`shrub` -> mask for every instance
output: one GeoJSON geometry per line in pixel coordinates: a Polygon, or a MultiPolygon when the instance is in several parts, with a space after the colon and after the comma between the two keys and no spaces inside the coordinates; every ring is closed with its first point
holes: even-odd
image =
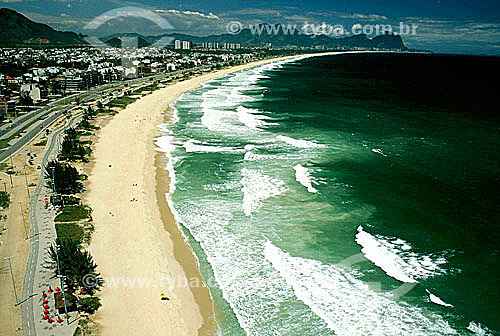
{"type": "Polygon", "coordinates": [[[98,297],[87,297],[89,298],[84,298],[80,299],[78,303],[79,307],[79,310],[89,314],[93,314],[99,309],[101,305],[100,300],[98,297]]]}

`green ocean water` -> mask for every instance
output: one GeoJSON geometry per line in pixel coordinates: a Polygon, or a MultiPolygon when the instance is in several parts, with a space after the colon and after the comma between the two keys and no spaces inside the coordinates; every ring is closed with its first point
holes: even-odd
{"type": "Polygon", "coordinates": [[[217,307],[217,317],[222,335],[477,335],[497,334],[500,329],[499,252],[500,225],[499,220],[500,120],[496,105],[500,64],[497,58],[433,55],[370,54],[346,54],[306,58],[274,63],[239,73],[205,84],[203,88],[183,96],[175,103],[176,115],[174,122],[161,126],[165,135],[156,142],[170,157],[173,193],[171,204],[189,242],[198,256],[203,277],[209,285],[217,307]]]}

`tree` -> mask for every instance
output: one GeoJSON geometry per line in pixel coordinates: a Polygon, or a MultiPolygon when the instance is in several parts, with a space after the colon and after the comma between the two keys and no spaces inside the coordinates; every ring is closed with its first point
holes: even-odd
{"type": "Polygon", "coordinates": [[[66,137],[71,140],[76,140],[77,138],[77,130],[76,132],[75,128],[69,128],[65,130],[66,136],[66,137]]]}
{"type": "Polygon", "coordinates": [[[90,297],[86,298],[83,298],[79,300],[78,304],[80,311],[82,311],[89,314],[93,314],[99,309],[101,305],[100,300],[98,297],[90,297]]]}
{"type": "Polygon", "coordinates": [[[81,286],[85,286],[84,279],[89,279],[90,276],[95,282],[96,287],[87,289],[90,291],[96,290],[103,282],[102,278],[96,270],[97,266],[93,260],[93,258],[89,252],[82,249],[77,241],[70,239],[63,239],[57,238],[54,244],[49,247],[48,256],[49,256],[48,265],[49,268],[54,270],[56,275],[58,275],[58,263],[60,272],[66,278],[65,283],[67,288],[71,290],[81,286]]]}
{"type": "Polygon", "coordinates": [[[48,180],[47,187],[52,188],[52,183],[54,178],[54,184],[56,192],[62,194],[72,194],[80,192],[83,188],[82,184],[79,180],[80,176],[77,169],[68,164],[59,162],[55,160],[49,162],[45,168],[45,178],[48,180]]]}
{"type": "Polygon", "coordinates": [[[9,206],[11,202],[9,193],[8,193],[4,191],[0,191],[0,207],[4,209],[7,209],[9,206]]]}

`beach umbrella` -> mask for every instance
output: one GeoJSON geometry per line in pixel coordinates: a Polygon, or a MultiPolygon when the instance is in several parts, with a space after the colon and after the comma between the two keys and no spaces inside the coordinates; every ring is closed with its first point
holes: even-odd
{"type": "Polygon", "coordinates": [[[50,287],[49,286],[48,292],[51,293],[53,292],[52,288],[50,287]]]}
{"type": "Polygon", "coordinates": [[[47,296],[48,295],[44,292],[43,291],[42,298],[46,298],[47,296]]]}
{"type": "Polygon", "coordinates": [[[68,318],[72,317],[68,314],[63,316],[66,318],[68,318]]]}
{"type": "Polygon", "coordinates": [[[58,287],[56,287],[55,291],[58,292],[62,290],[58,287]]]}
{"type": "Polygon", "coordinates": [[[59,323],[63,322],[63,319],[60,317],[58,317],[57,322],[59,323]]]}
{"type": "Polygon", "coordinates": [[[42,303],[44,304],[48,304],[48,300],[46,299],[44,299],[42,303]]]}
{"type": "Polygon", "coordinates": [[[51,323],[55,321],[51,318],[49,318],[48,323],[51,323]]]}
{"type": "Polygon", "coordinates": [[[44,310],[44,314],[46,315],[49,314],[49,310],[44,310]]]}
{"type": "Polygon", "coordinates": [[[43,308],[45,309],[49,309],[49,305],[44,305],[43,308]]]}
{"type": "Polygon", "coordinates": [[[49,316],[48,315],[44,315],[43,318],[45,320],[49,319],[49,316]]]}

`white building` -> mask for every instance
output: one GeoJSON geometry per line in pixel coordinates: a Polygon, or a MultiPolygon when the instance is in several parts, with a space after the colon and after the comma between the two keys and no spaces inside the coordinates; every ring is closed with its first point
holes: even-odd
{"type": "Polygon", "coordinates": [[[41,95],[39,87],[33,84],[23,84],[21,87],[20,92],[21,90],[21,94],[27,94],[30,96],[34,103],[36,103],[41,100],[41,95]]]}

